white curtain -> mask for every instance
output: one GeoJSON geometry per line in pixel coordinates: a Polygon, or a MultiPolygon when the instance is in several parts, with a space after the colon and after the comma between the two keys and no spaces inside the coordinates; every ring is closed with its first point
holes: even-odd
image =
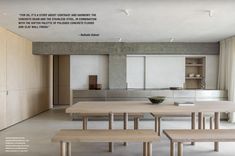
{"type": "MultiPolygon", "coordinates": [[[[228,100],[231,101],[235,101],[235,37],[231,37],[220,42],[220,53],[219,66],[218,85],[218,89],[224,90],[228,90],[228,100]]],[[[232,113],[232,111],[229,115],[229,121],[231,122],[235,122],[235,113],[232,113]]]]}

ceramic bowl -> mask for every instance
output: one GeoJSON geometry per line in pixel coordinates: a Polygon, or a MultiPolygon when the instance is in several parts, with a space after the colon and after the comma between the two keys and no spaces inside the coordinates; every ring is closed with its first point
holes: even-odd
{"type": "Polygon", "coordinates": [[[165,97],[163,96],[156,96],[148,98],[151,102],[153,104],[161,104],[165,99],[165,97]]]}

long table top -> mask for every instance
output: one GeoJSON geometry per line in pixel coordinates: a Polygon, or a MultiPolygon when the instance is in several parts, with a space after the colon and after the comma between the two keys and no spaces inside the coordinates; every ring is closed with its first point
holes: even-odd
{"type": "Polygon", "coordinates": [[[196,112],[194,113],[201,112],[235,112],[235,103],[230,101],[207,101],[195,102],[195,106],[177,106],[171,103],[165,103],[157,105],[152,104],[148,101],[88,101],[84,102],[79,102],[73,105],[66,109],[66,113],[151,113],[155,114],[160,113],[183,113],[196,112]]]}

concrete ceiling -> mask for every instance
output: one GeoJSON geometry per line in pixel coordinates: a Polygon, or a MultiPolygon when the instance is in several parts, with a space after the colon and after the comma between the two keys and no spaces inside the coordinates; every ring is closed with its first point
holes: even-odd
{"type": "Polygon", "coordinates": [[[216,42],[228,37],[235,35],[235,0],[0,0],[0,26],[1,26],[33,41],[68,42],[154,42],[170,42],[170,40],[177,42],[216,42]],[[78,25],[74,26],[70,25],[54,25],[46,29],[19,29],[17,20],[20,13],[93,13],[97,13],[97,22],[93,25],[78,25]],[[98,37],[83,37],[78,35],[82,33],[97,33],[101,35],[98,37]],[[122,10],[127,8],[130,13],[128,17],[122,10]],[[212,16],[209,16],[208,10],[212,10],[212,16]]]}

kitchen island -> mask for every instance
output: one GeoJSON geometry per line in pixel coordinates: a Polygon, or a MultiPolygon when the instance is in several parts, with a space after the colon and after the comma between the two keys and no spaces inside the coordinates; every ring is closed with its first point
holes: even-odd
{"type": "Polygon", "coordinates": [[[179,100],[196,101],[226,101],[228,98],[227,91],[225,90],[202,90],[198,89],[192,90],[180,90],[160,89],[148,90],[134,89],[130,89],[124,90],[126,89],[120,90],[122,89],[118,90],[71,90],[71,101],[70,103],[71,105],[78,102],[79,101],[134,101],[142,101],[147,100],[148,97],[157,96],[165,96],[167,100],[171,100],[175,101],[179,100]]]}

